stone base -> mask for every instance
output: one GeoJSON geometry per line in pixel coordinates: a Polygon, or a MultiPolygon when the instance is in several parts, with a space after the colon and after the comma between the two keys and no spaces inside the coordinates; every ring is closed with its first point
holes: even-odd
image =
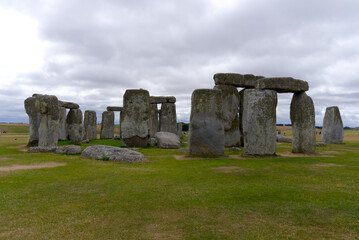
{"type": "Polygon", "coordinates": [[[132,147],[140,147],[147,146],[148,144],[148,139],[147,137],[143,138],[136,136],[133,137],[124,139],[123,138],[123,143],[125,146],[132,147]]]}

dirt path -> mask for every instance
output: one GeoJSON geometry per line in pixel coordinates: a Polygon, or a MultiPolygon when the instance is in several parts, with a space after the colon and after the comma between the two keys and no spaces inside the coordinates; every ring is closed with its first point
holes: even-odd
{"type": "Polygon", "coordinates": [[[60,166],[64,166],[68,164],[67,163],[51,162],[46,162],[48,163],[44,163],[29,165],[15,165],[0,167],[0,171],[13,171],[22,170],[37,169],[48,168],[52,168],[60,166]]]}

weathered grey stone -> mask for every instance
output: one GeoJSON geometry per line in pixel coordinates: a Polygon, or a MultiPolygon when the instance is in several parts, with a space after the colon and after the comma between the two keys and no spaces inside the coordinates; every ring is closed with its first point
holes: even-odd
{"type": "Polygon", "coordinates": [[[176,98],[173,96],[150,96],[150,103],[153,104],[171,103],[175,103],[176,102],[176,98]]]}
{"type": "Polygon", "coordinates": [[[243,114],[244,154],[257,155],[271,155],[275,153],[276,143],[276,117],[277,95],[275,91],[271,90],[249,89],[244,91],[243,114]]]}
{"type": "Polygon", "coordinates": [[[113,111],[104,111],[102,114],[102,118],[100,135],[100,139],[112,139],[114,136],[114,119],[115,119],[113,111]]]}
{"type": "Polygon", "coordinates": [[[37,94],[35,98],[36,99],[35,104],[37,110],[41,115],[39,129],[39,140],[38,147],[56,147],[58,142],[59,124],[59,113],[58,100],[56,96],[50,95],[43,95],[37,94]]]}
{"type": "Polygon", "coordinates": [[[326,108],[325,116],[323,121],[322,136],[322,141],[323,143],[334,144],[339,144],[343,143],[344,133],[343,123],[339,109],[337,106],[334,106],[326,108]]]}
{"type": "Polygon", "coordinates": [[[79,109],[79,105],[75,103],[71,102],[69,102],[59,101],[59,106],[62,107],[69,109],[79,109]]]}
{"type": "Polygon", "coordinates": [[[106,110],[109,111],[122,111],[123,109],[123,107],[115,106],[108,106],[106,110]]]}
{"type": "Polygon", "coordinates": [[[244,142],[243,125],[243,109],[244,109],[243,105],[244,99],[243,100],[244,95],[244,91],[247,89],[241,89],[243,90],[239,91],[239,112],[238,119],[239,123],[240,139],[240,146],[243,147],[244,147],[244,142]]]}
{"type": "Polygon", "coordinates": [[[293,139],[292,146],[292,153],[315,153],[316,146],[315,127],[315,114],[314,105],[312,99],[304,92],[296,92],[293,96],[291,103],[290,110],[290,116],[292,124],[293,139]]]}
{"type": "Polygon", "coordinates": [[[84,134],[83,139],[88,139],[90,140],[97,139],[97,118],[96,113],[95,111],[87,110],[86,109],[84,116],[84,134]]]}
{"type": "Polygon", "coordinates": [[[126,90],[123,99],[123,110],[121,113],[121,136],[125,145],[133,147],[138,146],[144,146],[148,145],[148,141],[150,128],[150,98],[148,90],[138,89],[134,90],[126,90]]]}
{"type": "Polygon", "coordinates": [[[255,76],[251,74],[246,74],[228,73],[216,73],[214,76],[215,85],[228,85],[236,87],[241,87],[252,88],[255,86],[256,76],[255,76]]]}
{"type": "Polygon", "coordinates": [[[317,141],[316,146],[326,146],[326,144],[322,142],[318,142],[317,141]]]}
{"type": "Polygon", "coordinates": [[[69,113],[68,113],[66,121],[67,125],[68,139],[75,144],[80,145],[82,142],[83,131],[82,118],[82,111],[79,109],[70,109],[69,113]]]}
{"type": "Polygon", "coordinates": [[[231,147],[230,146],[229,151],[240,151],[240,148],[238,147],[231,147]]]}
{"type": "Polygon", "coordinates": [[[277,142],[284,143],[292,143],[292,138],[286,137],[282,135],[277,135],[277,142]]]}
{"type": "Polygon", "coordinates": [[[158,111],[157,104],[150,104],[150,137],[153,138],[158,131],[159,129],[158,111]]]}
{"type": "Polygon", "coordinates": [[[67,132],[66,119],[67,117],[66,108],[62,107],[59,107],[59,127],[58,140],[67,140],[67,136],[68,136],[67,132]]]}
{"type": "Polygon", "coordinates": [[[289,77],[284,77],[280,78],[262,78],[257,80],[256,79],[255,88],[262,89],[269,89],[274,90],[280,93],[297,92],[307,91],[309,88],[308,82],[301,80],[296,79],[289,77]]]}
{"type": "Polygon", "coordinates": [[[65,145],[67,146],[63,146],[57,147],[55,152],[58,154],[61,154],[72,155],[81,153],[82,150],[80,146],[72,145],[65,145]]]}
{"type": "Polygon", "coordinates": [[[180,142],[179,138],[176,134],[168,132],[157,132],[155,135],[156,140],[159,148],[173,149],[180,148],[180,142]]]}
{"type": "Polygon", "coordinates": [[[161,107],[161,110],[159,116],[159,131],[164,132],[170,132],[176,134],[177,134],[177,122],[176,109],[176,105],[173,103],[163,103],[161,107]]]}
{"type": "Polygon", "coordinates": [[[39,127],[40,123],[41,115],[35,106],[36,98],[34,97],[28,97],[24,102],[24,104],[25,110],[29,117],[29,138],[27,144],[29,146],[38,146],[39,138],[39,127]]]}
{"type": "Polygon", "coordinates": [[[138,152],[129,149],[110,146],[100,145],[94,145],[89,147],[88,147],[82,152],[81,156],[85,158],[89,158],[93,159],[102,160],[117,161],[129,163],[137,162],[141,162],[145,161],[145,156],[142,154],[138,152]]]}
{"type": "Polygon", "coordinates": [[[239,108],[239,94],[237,88],[233,86],[223,85],[217,85],[213,88],[222,92],[222,111],[224,124],[225,136],[225,147],[237,146],[241,146],[241,136],[239,128],[239,120],[238,116],[239,108]]]}
{"type": "Polygon", "coordinates": [[[150,139],[149,137],[149,144],[150,146],[154,146],[158,143],[157,142],[155,137],[151,137],[150,139]]]}
{"type": "Polygon", "coordinates": [[[224,155],[224,129],[222,113],[222,106],[223,108],[221,92],[222,91],[209,89],[197,89],[192,93],[191,104],[190,129],[189,132],[189,155],[202,155],[219,156],[224,155]]]}
{"type": "Polygon", "coordinates": [[[28,148],[27,152],[30,153],[48,152],[55,152],[57,147],[53,146],[52,147],[48,146],[49,147],[32,147],[28,148]]]}
{"type": "Polygon", "coordinates": [[[182,130],[183,126],[182,128],[182,123],[177,123],[177,136],[181,139],[183,136],[183,132],[182,130]]]}

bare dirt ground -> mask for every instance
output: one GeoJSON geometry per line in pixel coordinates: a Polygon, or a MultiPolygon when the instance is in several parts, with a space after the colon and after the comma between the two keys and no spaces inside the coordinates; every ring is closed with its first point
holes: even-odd
{"type": "Polygon", "coordinates": [[[11,171],[24,170],[35,169],[48,168],[52,168],[60,166],[64,166],[68,164],[66,163],[52,162],[49,162],[45,163],[29,165],[16,165],[0,167],[0,171],[11,171]]]}
{"type": "Polygon", "coordinates": [[[11,147],[7,147],[11,149],[16,149],[22,151],[23,152],[27,152],[27,148],[25,143],[24,145],[15,146],[11,147]]]}
{"type": "Polygon", "coordinates": [[[278,156],[283,157],[335,157],[332,155],[326,155],[318,153],[310,154],[299,153],[285,152],[280,152],[282,153],[277,153],[278,156]]]}

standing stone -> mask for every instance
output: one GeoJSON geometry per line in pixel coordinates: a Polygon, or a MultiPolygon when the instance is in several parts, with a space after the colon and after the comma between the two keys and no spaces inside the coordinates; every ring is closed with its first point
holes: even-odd
{"type": "Polygon", "coordinates": [[[243,90],[239,91],[239,116],[238,114],[239,122],[240,140],[240,146],[243,147],[244,147],[244,142],[243,125],[243,112],[244,106],[243,108],[244,96],[244,91],[247,89],[241,89],[243,90]]]}
{"type": "Polygon", "coordinates": [[[67,123],[68,139],[75,144],[80,145],[82,141],[83,132],[82,117],[82,111],[79,109],[70,109],[70,110],[67,116],[66,123],[67,123]]]}
{"type": "Polygon", "coordinates": [[[92,139],[97,139],[97,118],[96,113],[95,111],[87,110],[86,109],[84,116],[84,135],[83,139],[94,140],[92,139]]]}
{"type": "Polygon", "coordinates": [[[183,126],[182,128],[182,123],[177,123],[177,136],[181,139],[183,136],[183,132],[182,130],[183,126]]]}
{"type": "Polygon", "coordinates": [[[189,155],[202,155],[219,156],[224,155],[224,129],[222,113],[223,106],[222,101],[221,91],[209,89],[197,89],[192,93],[191,104],[190,129],[189,130],[189,155]]]}
{"type": "Polygon", "coordinates": [[[59,127],[58,140],[67,140],[67,135],[66,118],[67,117],[66,112],[66,108],[64,107],[60,107],[59,105],[59,127]]]}
{"type": "Polygon", "coordinates": [[[159,126],[158,115],[158,111],[157,104],[150,104],[150,137],[153,138],[155,137],[155,135],[158,131],[159,126]]]}
{"type": "Polygon", "coordinates": [[[123,99],[123,110],[121,113],[121,136],[125,145],[130,147],[139,146],[144,146],[148,145],[148,141],[150,132],[150,96],[148,90],[138,89],[131,90],[126,90],[123,99]]]}
{"type": "Polygon", "coordinates": [[[28,97],[24,102],[24,104],[25,110],[29,117],[29,138],[27,144],[29,146],[38,146],[39,136],[39,128],[41,115],[37,109],[36,110],[35,104],[36,100],[35,97],[28,97]]]}
{"type": "Polygon", "coordinates": [[[110,139],[114,138],[114,119],[115,119],[113,111],[104,111],[102,114],[102,118],[100,135],[100,139],[110,139]]]}
{"type": "Polygon", "coordinates": [[[221,85],[217,85],[213,88],[222,92],[222,103],[223,103],[222,107],[225,135],[225,147],[240,146],[240,142],[241,138],[239,127],[239,119],[238,115],[239,107],[239,94],[237,88],[233,86],[221,85]]]}
{"type": "Polygon", "coordinates": [[[175,103],[162,103],[161,110],[159,116],[159,123],[160,127],[159,127],[161,132],[170,132],[176,134],[177,134],[177,122],[176,111],[176,107],[175,103]]]}
{"type": "Polygon", "coordinates": [[[275,153],[276,143],[276,117],[277,95],[276,91],[270,90],[249,89],[244,91],[243,114],[244,154],[259,155],[271,155],[275,153]]]}
{"type": "Polygon", "coordinates": [[[343,123],[339,109],[337,106],[331,106],[333,107],[328,107],[326,110],[324,119],[323,123],[322,136],[322,142],[325,143],[337,144],[341,144],[343,143],[344,133],[343,123]]]}
{"type": "Polygon", "coordinates": [[[315,114],[314,105],[312,99],[304,92],[296,92],[293,96],[291,103],[290,110],[290,116],[292,124],[293,137],[292,146],[292,153],[315,153],[316,148],[315,125],[315,114]]]}
{"type": "Polygon", "coordinates": [[[59,124],[59,113],[58,100],[56,96],[48,95],[41,95],[37,94],[35,98],[36,98],[35,105],[37,110],[41,115],[39,129],[39,140],[38,147],[56,147],[58,142],[59,124]]]}

